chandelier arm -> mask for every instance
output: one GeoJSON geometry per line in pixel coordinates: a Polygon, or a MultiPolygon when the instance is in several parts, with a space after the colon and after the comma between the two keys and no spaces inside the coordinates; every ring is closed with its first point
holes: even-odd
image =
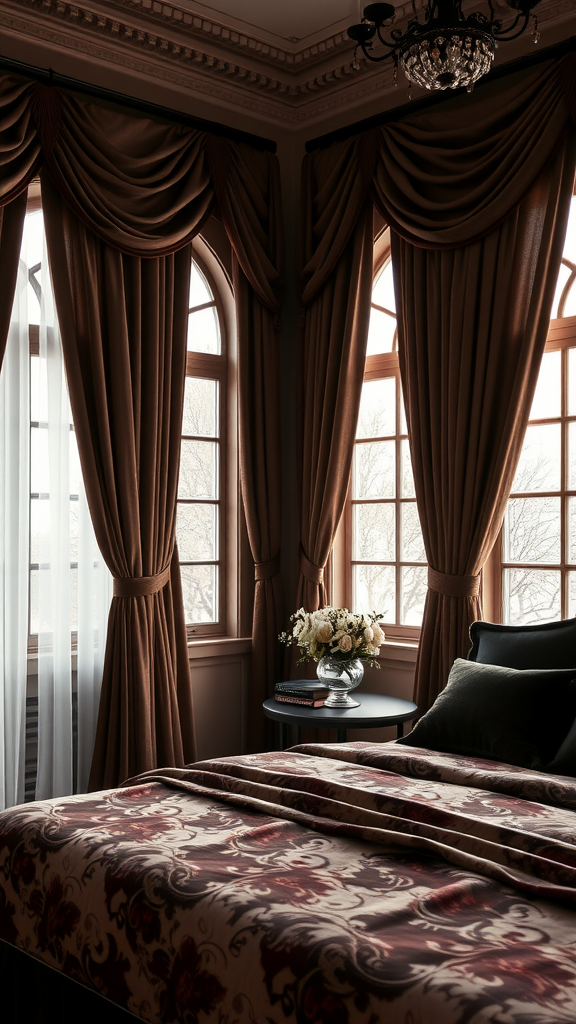
{"type": "Polygon", "coordinates": [[[511,25],[501,31],[493,29],[492,33],[495,39],[505,41],[510,41],[518,37],[524,32],[528,25],[530,17],[530,12],[522,14],[521,11],[511,25]],[[523,23],[516,33],[514,31],[522,18],[523,19],[523,23]],[[512,31],[514,35],[509,35],[512,31]]]}
{"type": "Polygon", "coordinates": [[[364,55],[366,59],[374,63],[379,63],[384,61],[388,59],[393,56],[396,50],[396,47],[388,52],[382,55],[375,57],[370,55],[370,54],[363,44],[360,44],[364,55]]]}
{"type": "MultiPolygon", "coordinates": [[[[391,50],[395,50],[398,46],[397,42],[389,42],[383,38],[381,34],[380,27],[377,28],[377,34],[381,44],[387,47],[391,50]]],[[[385,55],[389,56],[390,54],[385,55]]]]}

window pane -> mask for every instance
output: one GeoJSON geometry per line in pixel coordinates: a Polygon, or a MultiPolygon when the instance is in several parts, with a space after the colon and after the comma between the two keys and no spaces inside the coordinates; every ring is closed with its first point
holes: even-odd
{"type": "Polygon", "coordinates": [[[576,617],[576,572],[570,572],[568,575],[568,617],[576,617]]]}
{"type": "Polygon", "coordinates": [[[560,498],[541,498],[513,499],[508,501],[504,523],[504,560],[510,562],[535,563],[558,563],[560,559],[560,498]]]}
{"type": "Polygon", "coordinates": [[[576,348],[570,348],[568,351],[568,415],[576,415],[576,348]]]}
{"type": "Polygon", "coordinates": [[[576,489],[576,422],[570,422],[568,425],[568,489],[576,489]]]}
{"type": "Polygon", "coordinates": [[[576,316],[576,279],[573,274],[571,285],[565,298],[565,302],[563,312],[564,317],[571,317],[576,316]]]}
{"type": "Polygon", "coordinates": [[[50,525],[49,506],[49,502],[47,498],[42,499],[31,499],[30,512],[30,559],[31,563],[38,564],[41,558],[41,553],[49,550],[50,525]]]}
{"type": "Polygon", "coordinates": [[[396,312],[395,297],[393,275],[392,261],[388,260],[378,275],[373,286],[372,301],[381,306],[394,313],[396,312]]]}
{"type": "Polygon", "coordinates": [[[539,419],[559,417],[561,413],[561,351],[545,352],[542,360],[536,389],[530,413],[530,419],[539,419]]]}
{"type": "Polygon", "coordinates": [[[33,427],[31,432],[30,472],[31,478],[31,493],[48,493],[49,489],[49,457],[48,434],[47,429],[33,427]]]}
{"type": "Polygon", "coordinates": [[[209,286],[206,278],[198,265],[192,260],[191,270],[189,304],[189,308],[213,301],[214,297],[209,286]]]}
{"type": "Polygon", "coordinates": [[[563,291],[566,284],[570,277],[570,269],[566,264],[562,263],[559,270],[554,298],[552,308],[552,319],[558,318],[561,315],[560,304],[562,300],[563,291]]]}
{"type": "Polygon", "coordinates": [[[408,438],[401,442],[401,456],[402,460],[401,477],[401,497],[415,497],[415,492],[411,461],[411,456],[408,438]]]}
{"type": "Polygon", "coordinates": [[[406,561],[426,561],[426,557],[423,539],[416,503],[411,502],[401,504],[401,560],[406,561]]]}
{"type": "Polygon", "coordinates": [[[39,605],[39,571],[35,569],[30,571],[30,589],[29,612],[29,634],[33,635],[38,633],[38,627],[39,623],[38,619],[39,605]]]}
{"type": "Polygon", "coordinates": [[[395,434],[396,426],[396,381],[394,377],[389,377],[381,379],[365,382],[362,390],[358,424],[356,434],[356,438],[380,437],[391,436],[395,434]]]}
{"type": "Polygon", "coordinates": [[[567,541],[567,561],[576,565],[576,498],[573,497],[568,499],[568,518],[567,541]]]}
{"type": "Polygon", "coordinates": [[[392,352],[394,349],[394,337],[396,330],[396,318],[390,314],[386,313],[372,307],[370,316],[367,346],[367,355],[379,353],[392,352]]]}
{"type": "Polygon", "coordinates": [[[353,498],[376,498],[395,497],[395,441],[386,442],[362,443],[356,445],[354,455],[353,492],[353,498]]]}
{"type": "Polygon", "coordinates": [[[217,462],[218,458],[218,446],[217,442],[182,440],[181,445],[181,456],[178,498],[218,498],[217,462]]]}
{"type": "Polygon", "coordinates": [[[176,529],[179,558],[183,561],[193,560],[198,561],[205,559],[211,560],[217,558],[217,506],[210,504],[179,504],[177,506],[177,525],[176,529]]]}
{"type": "Polygon", "coordinates": [[[504,573],[504,622],[511,625],[554,620],[561,618],[560,579],[560,572],[550,570],[506,569],[504,573]]]}
{"type": "Polygon", "coordinates": [[[40,360],[39,356],[31,356],[30,361],[30,418],[32,422],[42,422],[47,420],[46,394],[45,388],[40,388],[40,360]]]}
{"type": "Polygon", "coordinates": [[[395,561],[395,506],[392,502],[384,504],[353,505],[353,522],[352,559],[395,561]]]}
{"type": "Polygon", "coordinates": [[[367,613],[374,611],[382,614],[383,621],[394,622],[396,618],[395,595],[395,568],[391,566],[363,565],[355,565],[353,569],[353,601],[352,606],[354,611],[367,613]]]}
{"type": "Polygon", "coordinates": [[[79,526],[79,501],[76,499],[70,499],[70,508],[69,512],[70,526],[70,562],[78,562],[78,548],[79,526]]]}
{"type": "Polygon", "coordinates": [[[188,320],[188,330],[187,349],[191,351],[215,354],[220,354],[220,330],[216,307],[210,307],[190,314],[188,320]]]}
{"type": "Polygon", "coordinates": [[[528,425],[517,470],[512,487],[512,492],[555,491],[560,490],[561,480],[561,428],[559,423],[548,425],[528,425]]]}
{"type": "Polygon", "coordinates": [[[208,623],[217,621],[217,567],[213,565],[200,565],[190,566],[182,565],[181,570],[183,598],[185,613],[185,622],[190,623],[208,623]]]}
{"type": "Polygon", "coordinates": [[[187,376],[185,382],[182,434],[187,435],[204,435],[214,437],[219,436],[218,425],[218,381],[187,376]]]}
{"type": "Polygon", "coordinates": [[[425,599],[427,590],[427,567],[404,566],[401,571],[401,611],[400,624],[410,626],[421,626],[425,599]]]}

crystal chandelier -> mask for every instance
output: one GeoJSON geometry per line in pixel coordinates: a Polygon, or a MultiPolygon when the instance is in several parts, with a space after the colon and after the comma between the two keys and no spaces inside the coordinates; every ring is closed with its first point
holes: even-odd
{"type": "Polygon", "coordinates": [[[390,41],[383,37],[382,29],[391,25],[395,16],[395,9],[391,3],[373,3],[364,8],[362,23],[348,27],[348,36],[356,42],[355,67],[359,67],[356,56],[359,47],[370,62],[379,62],[392,58],[396,84],[399,65],[410,82],[431,90],[464,87],[471,91],[475,82],[490,70],[498,41],[510,41],[521,35],[533,18],[533,41],[538,42],[539,36],[537,18],[530,12],[541,0],[500,0],[500,6],[506,5],[517,13],[512,23],[505,27],[495,13],[493,0],[487,0],[490,16],[477,12],[464,16],[462,9],[462,0],[427,0],[423,23],[410,19],[405,31],[390,28],[390,41]],[[375,55],[371,52],[376,39],[385,49],[384,53],[375,55]]]}

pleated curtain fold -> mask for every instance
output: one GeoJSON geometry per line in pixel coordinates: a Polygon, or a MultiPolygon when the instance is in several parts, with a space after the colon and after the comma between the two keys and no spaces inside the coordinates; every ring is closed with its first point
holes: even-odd
{"type": "MultiPolygon", "coordinates": [[[[166,125],[84,101],[55,89],[4,77],[0,79],[0,200],[9,211],[8,200],[24,190],[43,162],[42,187],[51,267],[81,461],[95,531],[104,556],[116,580],[109,625],[91,788],[115,785],[128,775],[163,764],[181,765],[195,756],[191,690],[178,560],[175,545],[175,518],[185,366],[190,242],[219,201],[238,262],[238,290],[252,316],[239,315],[239,346],[245,377],[257,391],[263,377],[271,402],[267,415],[268,443],[247,452],[248,423],[240,428],[240,462],[251,466],[246,478],[255,489],[266,479],[265,498],[253,502],[262,537],[270,530],[270,558],[279,554],[278,395],[276,336],[282,243],[278,172],[274,158],[181,126],[166,125]],[[252,336],[242,336],[260,318],[260,337],[253,353],[252,336]],[[218,162],[223,160],[232,172],[223,176],[218,162]]],[[[273,595],[268,586],[254,609],[254,641],[270,650],[281,623],[276,582],[273,595]]],[[[268,655],[262,663],[257,652],[249,718],[259,716],[262,693],[273,686],[268,655]]],[[[261,550],[253,550],[256,562],[267,560],[265,541],[261,550]]],[[[0,304],[0,330],[5,320],[4,295],[0,304]]],[[[5,238],[15,230],[10,219],[5,238]]]]}
{"type": "MultiPolygon", "coordinates": [[[[518,460],[547,331],[574,178],[574,89],[576,58],[570,56],[480,87],[430,110],[381,127],[308,156],[305,165],[305,248],[303,290],[303,366],[314,366],[317,381],[324,381],[331,360],[323,339],[335,316],[341,316],[342,293],[332,293],[331,281],[348,260],[349,241],[370,198],[390,226],[399,330],[399,352],[418,507],[431,572],[416,669],[415,698],[423,713],[445,684],[452,660],[467,653],[469,624],[481,614],[476,581],[496,536],[518,460]],[[322,299],[326,303],[320,320],[317,312],[322,299]]],[[[325,536],[321,557],[325,559],[335,532],[333,505],[326,500],[312,516],[307,469],[326,447],[326,434],[307,432],[302,438],[301,485],[301,545],[310,562],[310,534],[324,524],[325,536]]],[[[350,381],[347,441],[339,449],[348,453],[331,479],[332,493],[343,490],[348,481],[365,352],[351,331],[340,362],[350,381]]],[[[302,371],[299,381],[303,416],[323,399],[320,386],[316,394],[302,371]]],[[[325,599],[322,592],[306,586],[306,561],[299,588],[311,611],[325,599]]],[[[370,297],[364,293],[349,304],[364,332],[370,297]]]]}

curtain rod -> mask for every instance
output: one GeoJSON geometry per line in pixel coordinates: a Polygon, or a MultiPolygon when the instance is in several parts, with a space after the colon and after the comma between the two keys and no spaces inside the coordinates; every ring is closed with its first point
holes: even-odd
{"type": "MultiPolygon", "coordinates": [[[[307,153],[324,148],[375,127],[401,119],[407,115],[416,113],[427,107],[433,106],[453,98],[453,96],[465,92],[463,87],[448,95],[435,93],[390,109],[384,112],[345,126],[306,142],[305,147],[307,153]]],[[[494,69],[482,78],[482,83],[493,81],[555,57],[559,57],[576,50],[576,35],[529,56],[516,59],[494,69]]]]}
{"type": "Polygon", "coordinates": [[[169,122],[181,124],[238,142],[244,143],[256,149],[276,153],[277,145],[275,141],[216,122],[191,115],[98,86],[64,75],[49,69],[34,66],[0,55],[0,70],[8,71],[21,76],[38,80],[46,84],[81,93],[87,94],[91,97],[134,109],[169,122]]]}

